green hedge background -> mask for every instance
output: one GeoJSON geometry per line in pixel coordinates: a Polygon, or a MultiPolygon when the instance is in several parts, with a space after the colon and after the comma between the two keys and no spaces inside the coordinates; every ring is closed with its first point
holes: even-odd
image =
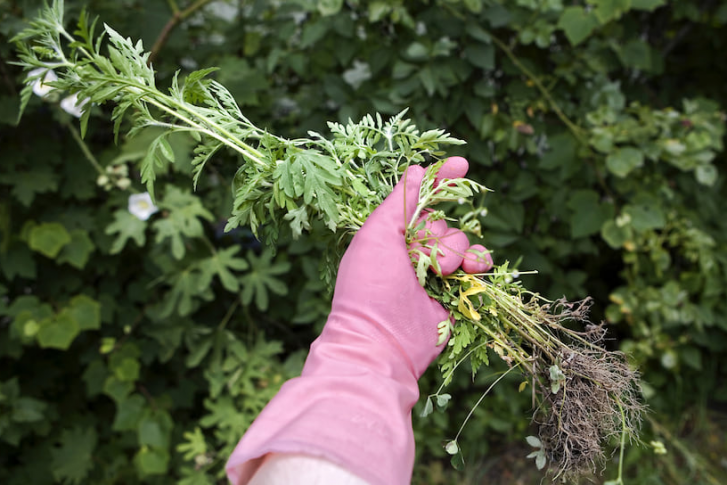
{"type": "MultiPolygon", "coordinates": [[[[523,276],[526,286],[551,298],[594,296],[593,320],[608,320],[612,347],[624,350],[643,374],[643,396],[650,409],[640,444],[633,443],[626,454],[625,475],[628,484],[727,484],[727,385],[727,228],[723,145],[726,96],[727,1],[705,0],[275,0],[66,0],[67,18],[75,18],[85,6],[123,35],[141,39],[153,55],[160,85],[168,85],[174,72],[219,65],[217,79],[229,88],[249,119],[281,136],[301,136],[312,130],[327,134],[326,121],[345,121],[375,112],[390,116],[406,108],[421,128],[442,127],[469,143],[451,153],[469,158],[472,177],[490,187],[482,242],[493,250],[496,261],[519,260],[521,269],[538,269],[538,276],[523,276]]],[[[1,0],[0,11],[0,484],[226,484],[222,466],[238,439],[283,382],[300,371],[308,346],[324,324],[331,300],[318,271],[324,247],[313,238],[281,242],[275,255],[245,229],[223,232],[231,207],[230,181],[241,160],[222,152],[192,192],[190,142],[180,136],[171,140],[177,161],[157,183],[159,211],[144,222],[128,213],[128,196],[143,189],[137,167],[155,133],[113,141],[108,107],[94,107],[87,136],[81,142],[76,119],[59,108],[58,99],[33,98],[23,119],[16,123],[23,78],[10,40],[43,5],[38,0],[1,0]]],[[[453,398],[445,410],[414,420],[418,451],[414,483],[537,484],[541,478],[528,454],[530,395],[518,392],[519,378],[506,379],[477,409],[459,441],[468,466],[454,471],[442,447],[495,377],[482,371],[474,382],[463,371],[448,389],[453,398]]],[[[434,368],[420,381],[423,396],[435,391],[441,381],[434,368]]],[[[616,476],[618,453],[593,480],[599,484],[616,476]]]]}

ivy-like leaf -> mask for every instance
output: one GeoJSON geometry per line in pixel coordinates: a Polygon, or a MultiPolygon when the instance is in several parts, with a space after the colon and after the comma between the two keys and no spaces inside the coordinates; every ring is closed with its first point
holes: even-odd
{"type": "Polygon", "coordinates": [[[139,247],[143,247],[146,242],[146,236],[145,231],[147,226],[146,222],[139,219],[124,209],[120,209],[114,213],[115,221],[106,227],[105,233],[108,235],[118,234],[112,245],[110,250],[110,254],[117,254],[123,250],[129,239],[134,240],[139,247]]]}
{"type": "Polygon", "coordinates": [[[94,466],[93,453],[96,447],[97,439],[96,430],[78,425],[74,428],[61,432],[60,447],[51,450],[52,457],[51,468],[55,479],[64,483],[73,485],[85,483],[85,479],[94,466]]]}
{"type": "Polygon", "coordinates": [[[250,263],[250,271],[240,278],[240,282],[242,286],[242,291],[241,296],[243,304],[248,305],[254,300],[256,306],[259,310],[264,311],[268,309],[269,301],[269,293],[271,292],[277,295],[284,295],[288,292],[287,284],[276,276],[287,273],[290,268],[290,263],[285,261],[272,262],[273,252],[269,250],[265,250],[259,257],[255,256],[253,252],[248,252],[247,258],[250,263]]]}

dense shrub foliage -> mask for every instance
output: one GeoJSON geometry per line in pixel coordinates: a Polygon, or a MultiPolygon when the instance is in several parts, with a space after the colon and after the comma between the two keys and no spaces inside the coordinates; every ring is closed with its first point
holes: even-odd
{"type": "MultiPolygon", "coordinates": [[[[279,135],[295,137],[312,130],[327,134],[326,121],[347,121],[375,111],[390,116],[406,108],[421,128],[441,127],[469,143],[451,152],[471,160],[471,177],[490,187],[482,243],[495,251],[495,259],[516,261],[540,274],[523,277],[527,286],[549,297],[595,297],[594,319],[607,319],[613,340],[643,373],[643,395],[652,412],[644,430],[645,446],[631,448],[626,460],[628,483],[720,483],[720,453],[704,455],[683,442],[680,432],[699,428],[726,400],[724,351],[727,347],[727,230],[723,146],[725,69],[719,61],[727,18],[727,2],[679,0],[473,0],[385,1],[301,0],[255,1],[67,0],[67,18],[76,17],[84,6],[122,34],[141,39],[152,51],[159,84],[168,85],[174,72],[219,65],[216,78],[231,91],[249,119],[279,135]]],[[[223,231],[232,206],[230,186],[240,159],[221,150],[193,191],[190,141],[179,135],[168,140],[176,162],[156,181],[158,211],[140,219],[142,186],[138,166],[156,135],[149,131],[115,142],[107,106],[94,107],[85,139],[81,141],[77,120],[60,106],[63,96],[33,97],[21,122],[16,124],[22,78],[10,40],[43,3],[35,0],[7,0],[0,4],[0,423],[0,482],[9,484],[80,483],[224,483],[223,464],[240,436],[282,383],[299,372],[308,346],[325,321],[331,295],[319,275],[323,244],[312,237],[280,240],[275,253],[245,228],[223,231]]],[[[464,472],[450,471],[443,445],[495,377],[482,372],[473,383],[465,371],[447,388],[453,399],[427,418],[414,418],[418,447],[417,483],[457,483],[476,476],[480,459],[514,447],[524,461],[530,399],[517,378],[503,380],[476,410],[459,441],[469,468],[464,472]]],[[[435,392],[440,382],[433,372],[420,382],[423,396],[435,392]]]]}

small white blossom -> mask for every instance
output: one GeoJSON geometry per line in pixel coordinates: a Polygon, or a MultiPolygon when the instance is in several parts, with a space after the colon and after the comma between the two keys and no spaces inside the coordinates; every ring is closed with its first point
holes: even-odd
{"type": "Polygon", "coordinates": [[[479,213],[481,217],[486,217],[488,213],[488,209],[487,208],[483,208],[479,213]]]}
{"type": "Polygon", "coordinates": [[[465,199],[461,197],[457,199],[457,201],[459,205],[463,205],[465,203],[465,199]]]}
{"type": "Polygon", "coordinates": [[[83,113],[83,108],[86,103],[90,100],[87,98],[79,102],[77,94],[73,94],[61,100],[60,105],[63,110],[69,114],[79,119],[83,113]]]}
{"type": "Polygon", "coordinates": [[[40,76],[44,72],[46,73],[42,78],[40,77],[32,82],[32,89],[35,94],[41,97],[46,97],[54,88],[45,83],[53,82],[58,79],[56,74],[52,70],[44,68],[38,68],[33,70],[28,73],[28,77],[40,76]]]}
{"type": "Polygon", "coordinates": [[[372,77],[372,73],[369,64],[358,60],[353,60],[353,66],[344,72],[342,76],[345,82],[356,90],[360,87],[362,83],[372,77]]]}
{"type": "Polygon", "coordinates": [[[152,215],[160,209],[153,204],[150,193],[146,192],[141,194],[134,194],[130,195],[128,203],[128,209],[130,213],[142,221],[146,221],[152,215]]]}
{"type": "Polygon", "coordinates": [[[512,273],[512,277],[516,279],[519,278],[520,274],[518,270],[514,270],[512,273]]]}

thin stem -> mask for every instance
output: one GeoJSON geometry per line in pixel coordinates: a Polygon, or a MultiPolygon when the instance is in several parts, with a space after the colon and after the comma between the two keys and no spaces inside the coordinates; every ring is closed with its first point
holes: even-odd
{"type": "Polygon", "coordinates": [[[71,122],[67,122],[66,125],[75,141],[83,153],[85,157],[99,174],[100,175],[105,175],[105,172],[78,132],[71,122]]]}
{"type": "Polygon", "coordinates": [[[583,135],[582,129],[570,120],[563,112],[560,107],[553,98],[550,93],[542,83],[519,59],[507,45],[491,33],[489,33],[494,43],[506,54],[519,70],[529,78],[549,103],[552,109],[561,120],[573,133],[580,142],[587,146],[588,142],[583,135]]]}
{"type": "Polygon", "coordinates": [[[148,63],[151,64],[157,57],[159,53],[167,41],[172,32],[181,22],[185,20],[191,15],[211,1],[212,0],[199,0],[180,12],[180,10],[175,0],[167,0],[172,13],[172,15],[162,29],[154,43],[150,53],[148,63]]]}
{"type": "Polygon", "coordinates": [[[624,457],[625,443],[627,432],[626,419],[624,409],[619,399],[617,402],[620,411],[622,423],[622,432],[621,437],[619,457],[618,476],[617,480],[619,484],[623,484],[623,469],[624,457]]]}
{"type": "Polygon", "coordinates": [[[179,13],[181,11],[180,10],[177,4],[176,0],[167,0],[168,6],[169,4],[170,9],[175,15],[179,13]]]}
{"type": "Polygon", "coordinates": [[[519,363],[518,365],[511,367],[505,372],[491,385],[489,387],[483,394],[469,413],[462,424],[454,440],[457,441],[466,424],[473,414],[475,410],[480,404],[482,401],[494,387],[496,385],[513,370],[519,367],[519,363]]]}
{"type": "Polygon", "coordinates": [[[473,348],[461,359],[457,362],[444,378],[442,383],[437,391],[434,395],[438,395],[442,391],[445,386],[444,382],[452,376],[454,372],[460,364],[464,362],[472,353],[484,346],[487,342],[484,342],[473,348]]]}
{"type": "Polygon", "coordinates": [[[239,296],[230,307],[218,326],[218,331],[224,329],[233,316],[235,311],[241,302],[239,296]]]}

